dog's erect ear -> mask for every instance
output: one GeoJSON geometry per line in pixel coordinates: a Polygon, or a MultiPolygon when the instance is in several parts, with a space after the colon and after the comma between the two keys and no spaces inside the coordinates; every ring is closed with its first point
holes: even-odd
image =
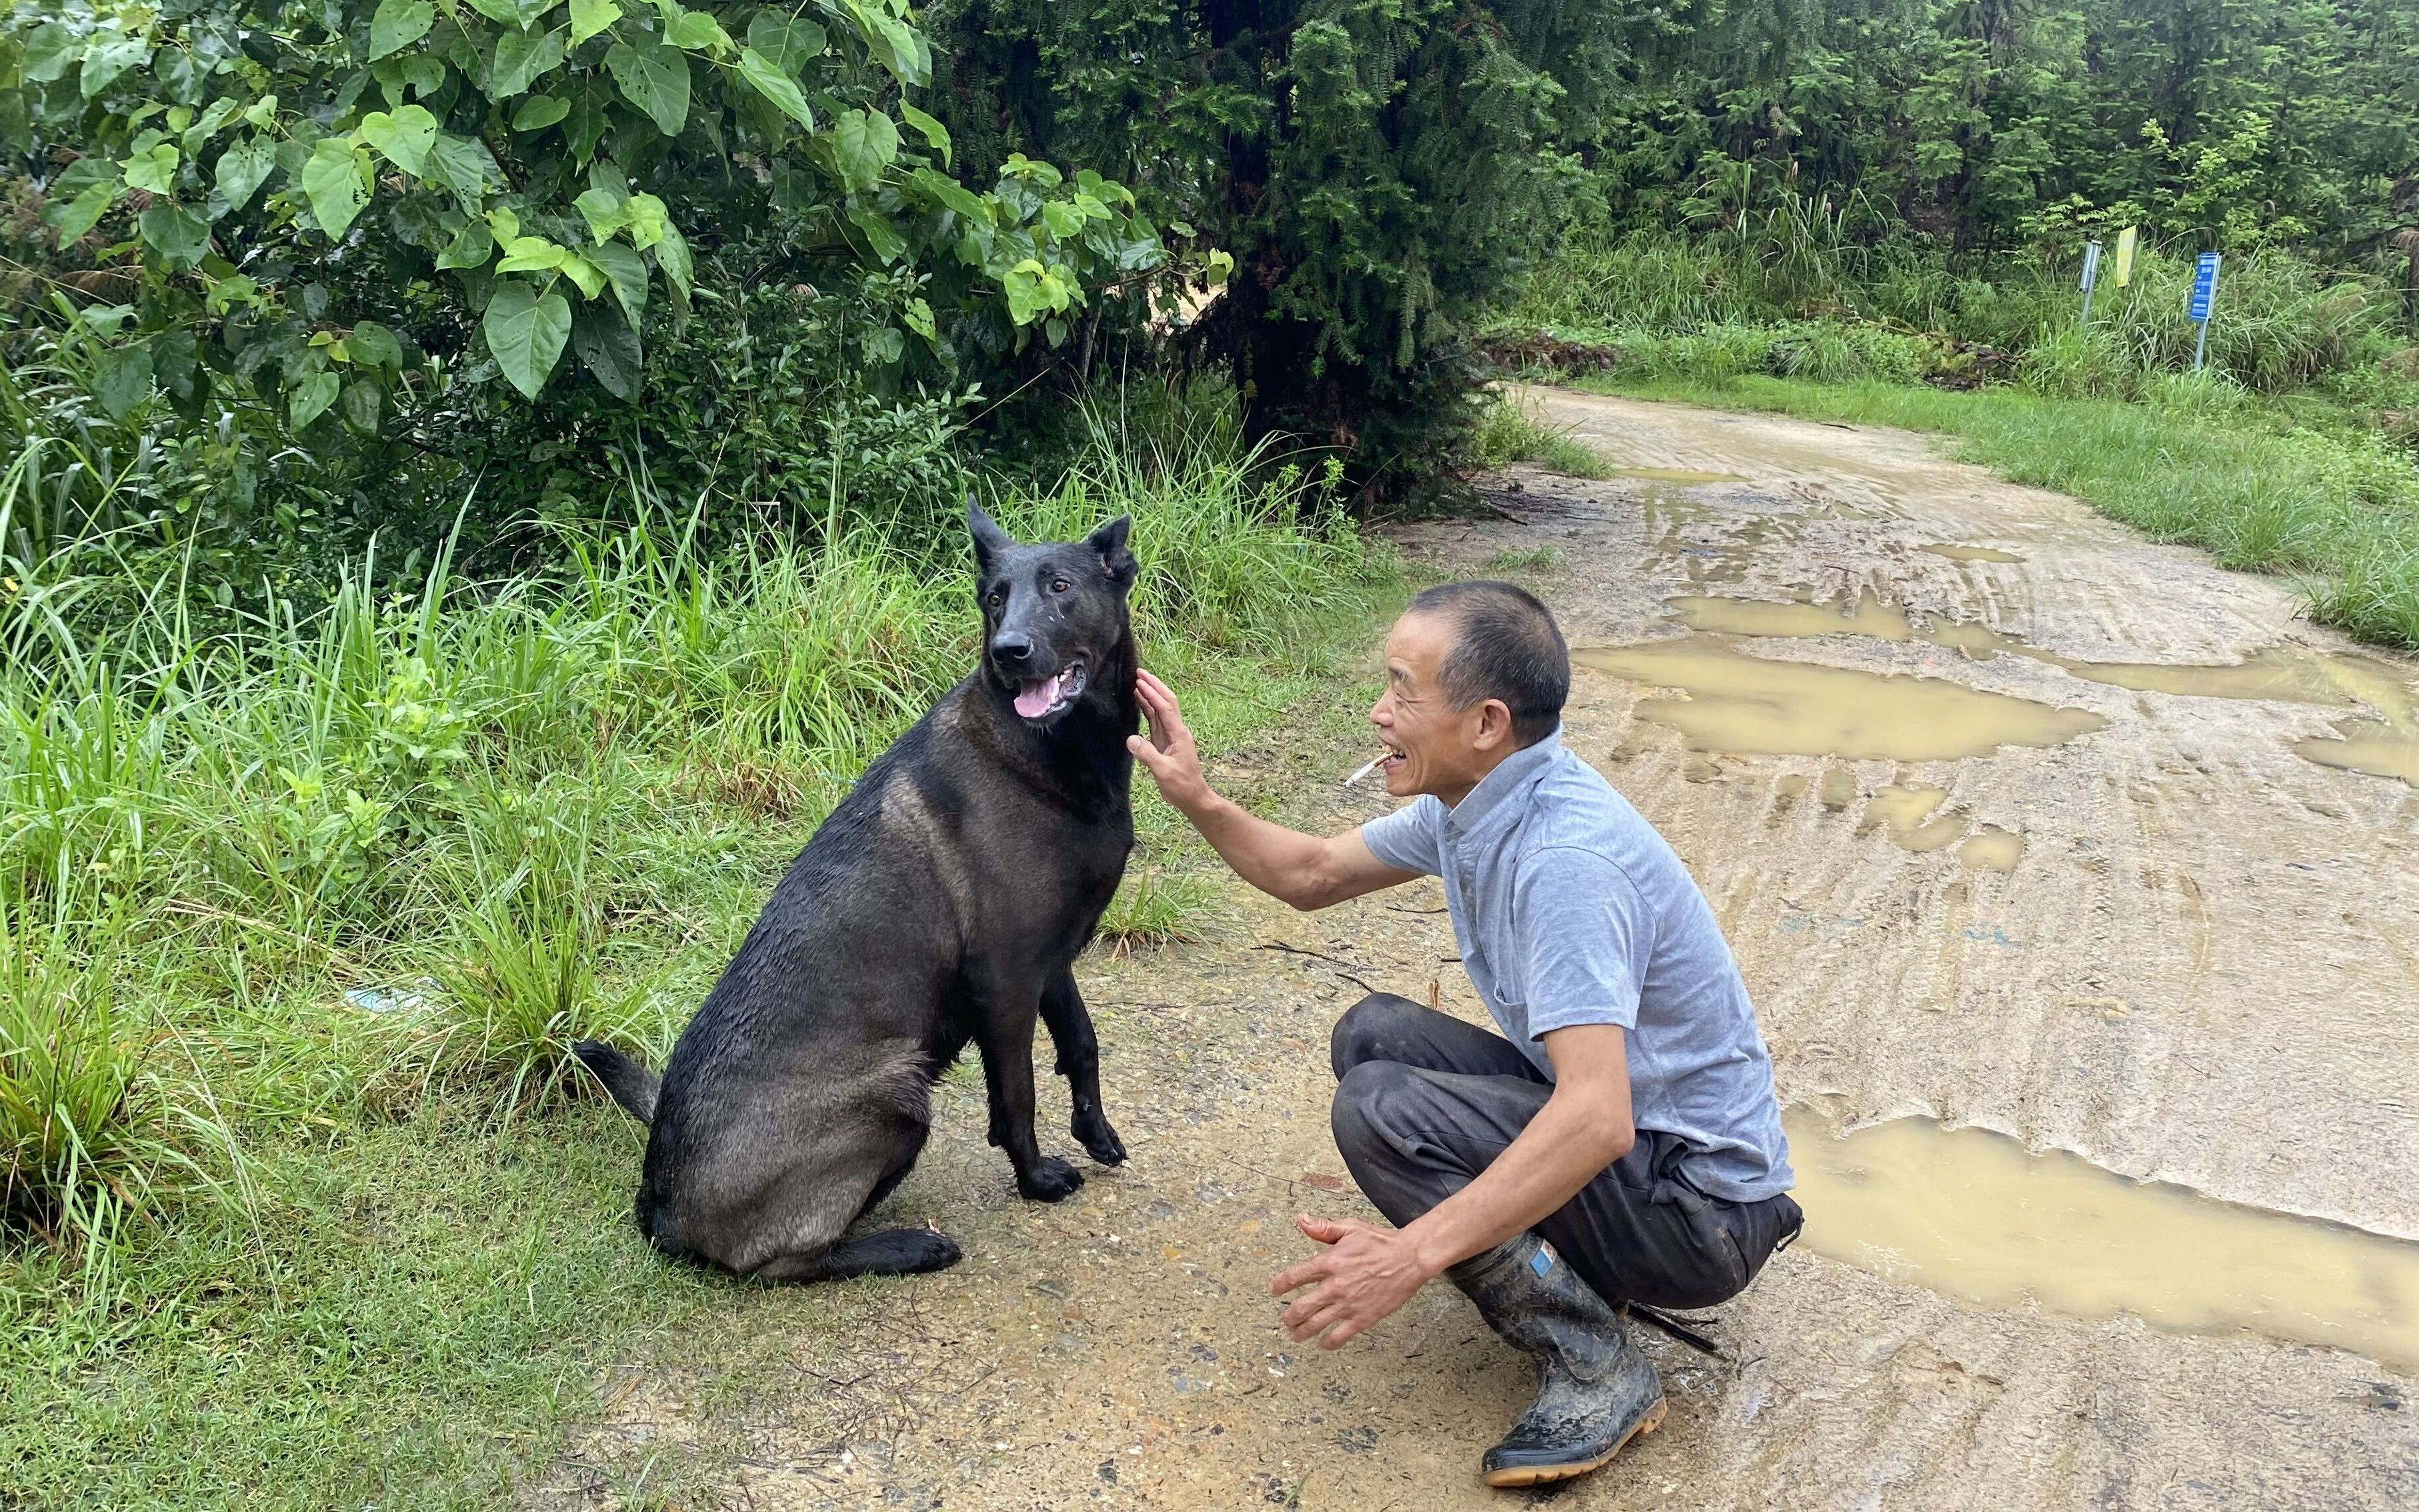
{"type": "Polygon", "coordinates": [[[1112,579],[1121,587],[1131,587],[1138,575],[1138,564],[1127,546],[1131,526],[1131,516],[1122,515],[1095,530],[1085,541],[1086,547],[1098,554],[1112,579]]]}
{"type": "Polygon", "coordinates": [[[973,540],[978,566],[987,573],[1000,554],[1015,547],[1017,543],[1001,529],[969,494],[966,501],[968,524],[973,540]]]}

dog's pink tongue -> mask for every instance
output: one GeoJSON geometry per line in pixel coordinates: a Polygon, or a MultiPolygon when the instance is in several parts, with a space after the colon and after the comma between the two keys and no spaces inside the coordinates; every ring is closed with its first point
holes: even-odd
{"type": "Polygon", "coordinates": [[[1047,712],[1055,701],[1061,678],[1054,677],[1049,679],[1023,681],[1013,704],[1020,716],[1029,718],[1037,717],[1047,712]]]}

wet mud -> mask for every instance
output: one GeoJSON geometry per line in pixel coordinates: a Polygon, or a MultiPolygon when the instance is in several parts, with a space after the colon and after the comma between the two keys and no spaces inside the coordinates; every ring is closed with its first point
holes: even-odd
{"type": "MultiPolygon", "coordinates": [[[[2419,821],[2408,662],[2354,647],[2297,619],[2289,588],[2138,539],[2064,497],[1998,482],[1913,436],[1539,391],[1533,402],[1630,474],[1590,483],[1520,470],[1489,497],[1499,515],[1395,529],[1395,544],[1428,571],[1480,576],[1500,557],[1561,563],[1532,577],[1583,656],[1564,736],[1672,840],[1714,904],[1758,1004],[1803,1177],[1809,1228],[1740,1298],[1701,1316],[1719,1359],[1645,1335],[1672,1403],[1665,1428],[1550,1499],[1485,1489],[1475,1461],[1530,1397],[1526,1369],[1444,1286],[1333,1354],[1286,1340],[1266,1278],[1310,1248],[1289,1227],[1297,1211],[1364,1216],[1327,1132],[1329,1026],[1366,989],[1390,990],[1478,1018],[1433,882],[1302,917],[1236,889],[1208,940],[1079,968],[1102,1032],[1105,1100],[1133,1155],[1057,1207],[1020,1203],[984,1134],[979,1081],[945,1084],[926,1156],[881,1217],[948,1229],[968,1257],[948,1273],[799,1293],[732,1290],[730,1305],[763,1346],[745,1367],[649,1339],[597,1374],[603,1422],[526,1494],[534,1505],[639,1505],[675,1465],[702,1504],[788,1508],[1474,1508],[1877,1509],[2391,1509],[2419,1504],[2419,1409],[2408,1245],[2419,1238],[2419,821]]],[[[1338,787],[1367,744],[1291,719],[1246,748],[1210,752],[1214,778],[1263,813],[1339,829],[1390,807],[1381,793],[1338,787]]],[[[1063,1130],[1064,1091],[1046,1078],[1045,1129],[1063,1130]]]]}

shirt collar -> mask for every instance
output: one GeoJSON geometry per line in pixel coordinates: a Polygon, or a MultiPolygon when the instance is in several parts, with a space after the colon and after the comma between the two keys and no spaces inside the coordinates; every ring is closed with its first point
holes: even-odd
{"type": "Polygon", "coordinates": [[[1513,753],[1492,769],[1459,804],[1449,808],[1445,827],[1456,838],[1468,836],[1498,810],[1506,810],[1507,800],[1526,795],[1550,764],[1557,760],[1562,750],[1558,728],[1533,745],[1513,753]]]}

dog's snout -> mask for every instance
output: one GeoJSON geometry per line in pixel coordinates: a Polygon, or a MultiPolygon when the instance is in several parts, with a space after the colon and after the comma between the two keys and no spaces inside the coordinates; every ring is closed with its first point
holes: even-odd
{"type": "Polygon", "coordinates": [[[1035,643],[1032,636],[1024,632],[1003,631],[994,637],[991,644],[994,658],[1004,664],[1023,663],[1032,656],[1035,643]]]}

